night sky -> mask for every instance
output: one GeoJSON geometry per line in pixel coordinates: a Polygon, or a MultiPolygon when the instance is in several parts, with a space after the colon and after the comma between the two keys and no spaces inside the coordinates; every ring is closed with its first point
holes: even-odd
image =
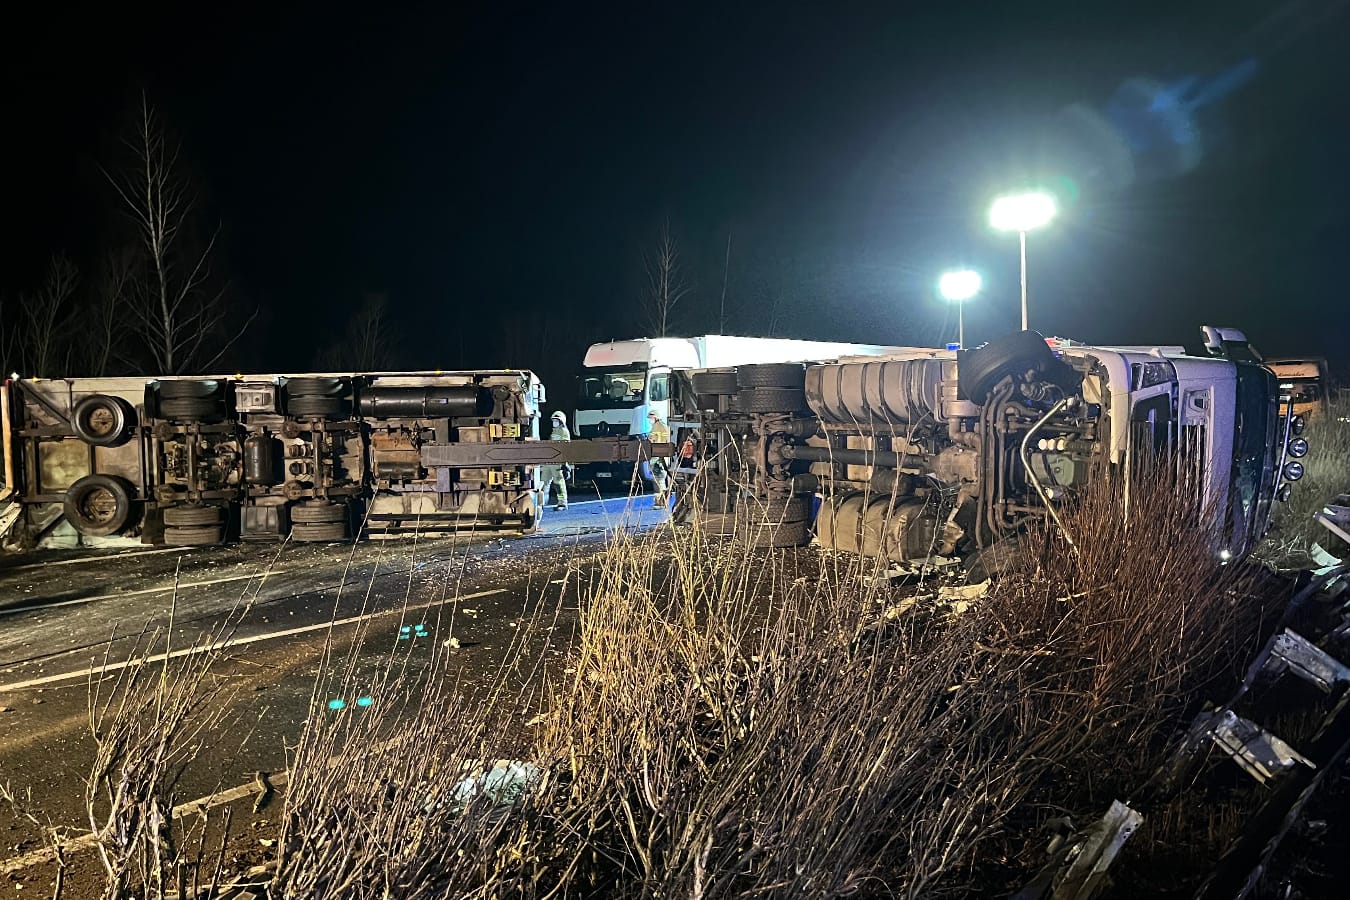
{"type": "Polygon", "coordinates": [[[925,345],[955,338],[955,318],[933,289],[941,269],[963,262],[983,271],[987,290],[967,308],[968,344],[1018,327],[1017,241],[987,228],[986,205],[998,191],[1031,183],[1053,187],[1066,207],[1059,223],[1029,239],[1032,327],[1089,341],[1195,343],[1200,323],[1239,325],[1265,352],[1327,354],[1342,370],[1349,362],[1350,306],[1343,297],[1350,228],[1349,16],[1340,0],[1076,3],[472,5],[106,4],[8,11],[0,51],[7,92],[0,291],[11,294],[35,283],[57,249],[86,265],[124,228],[98,166],[115,157],[142,88],[180,140],[208,222],[221,224],[219,270],[240,310],[263,309],[231,362],[262,370],[306,369],[370,291],[387,293],[396,317],[399,367],[537,367],[553,384],[574,374],[587,342],[641,334],[642,257],[668,219],[693,291],[673,313],[678,333],[716,331],[727,233],[733,234],[727,288],[728,332],[925,345]]]}

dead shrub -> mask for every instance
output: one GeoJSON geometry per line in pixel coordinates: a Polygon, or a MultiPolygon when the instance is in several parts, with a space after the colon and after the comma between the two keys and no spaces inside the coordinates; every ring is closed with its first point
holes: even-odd
{"type": "Polygon", "coordinates": [[[1309,455],[1303,459],[1305,474],[1301,480],[1293,484],[1289,501],[1276,506],[1273,519],[1274,529],[1260,551],[1261,558],[1282,569],[1310,568],[1319,565],[1313,558],[1314,543],[1342,558],[1350,555],[1350,547],[1315,521],[1312,516],[1327,503],[1350,490],[1350,404],[1340,402],[1332,405],[1330,414],[1311,417],[1305,433],[1310,445],[1309,455]]]}

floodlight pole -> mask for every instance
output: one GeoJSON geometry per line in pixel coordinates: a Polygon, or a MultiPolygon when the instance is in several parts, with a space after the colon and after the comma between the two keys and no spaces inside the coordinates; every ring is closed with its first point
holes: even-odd
{"type": "Polygon", "coordinates": [[[1026,231],[1019,231],[1020,251],[1020,273],[1021,295],[1021,331],[1029,331],[1027,291],[1027,267],[1026,244],[1026,231]]]}
{"type": "Polygon", "coordinates": [[[961,349],[965,349],[964,338],[964,301],[958,301],[958,343],[961,349]]]}

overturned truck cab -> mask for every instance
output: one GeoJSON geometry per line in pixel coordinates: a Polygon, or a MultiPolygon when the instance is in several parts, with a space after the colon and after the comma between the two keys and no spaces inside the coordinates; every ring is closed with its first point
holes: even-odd
{"type": "Polygon", "coordinates": [[[1271,506],[1302,473],[1297,458],[1307,452],[1300,419],[1281,406],[1276,380],[1258,364],[1235,358],[1193,357],[1178,347],[1088,347],[1020,331],[968,352],[910,348],[882,358],[844,359],[801,366],[782,364],[684,373],[679,441],[693,434],[705,443],[697,497],[712,515],[740,513],[760,520],[760,545],[789,546],[810,540],[806,521],[815,506],[814,534],[821,546],[912,565],[943,556],[976,564],[985,552],[1020,533],[1033,521],[1049,521],[1063,530],[1058,509],[1095,479],[1111,478],[1120,486],[1128,519],[1130,486],[1165,460],[1210,516],[1223,560],[1244,557],[1267,530],[1271,506]]]}

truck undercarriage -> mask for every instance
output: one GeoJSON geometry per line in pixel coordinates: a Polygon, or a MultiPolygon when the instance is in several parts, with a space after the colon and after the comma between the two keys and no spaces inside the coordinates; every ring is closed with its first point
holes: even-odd
{"type": "Polygon", "coordinates": [[[0,524],[12,543],[22,546],[63,542],[87,545],[118,538],[181,546],[216,544],[228,539],[322,541],[487,528],[530,529],[537,519],[535,466],[559,462],[635,459],[650,445],[615,441],[556,443],[536,440],[544,387],[526,370],[493,371],[229,376],[194,378],[15,379],[0,390],[0,426],[3,430],[6,505],[0,524]]]}
{"type": "Polygon", "coordinates": [[[708,515],[754,519],[762,546],[791,546],[809,541],[811,513],[818,506],[813,531],[821,546],[908,564],[959,557],[971,564],[1039,520],[1060,526],[1057,508],[1095,479],[1111,478],[1127,500],[1132,480],[1165,471],[1215,518],[1216,554],[1228,559],[1245,555],[1266,530],[1271,501],[1298,475],[1285,459],[1306,453],[1297,418],[1282,417],[1275,380],[1258,365],[1224,359],[1196,358],[1161,348],[1102,348],[1050,343],[1034,332],[1021,332],[972,351],[904,350],[885,358],[848,359],[812,365],[773,364],[683,373],[676,443],[692,435],[703,445],[698,488],[690,493],[708,515]]]}

